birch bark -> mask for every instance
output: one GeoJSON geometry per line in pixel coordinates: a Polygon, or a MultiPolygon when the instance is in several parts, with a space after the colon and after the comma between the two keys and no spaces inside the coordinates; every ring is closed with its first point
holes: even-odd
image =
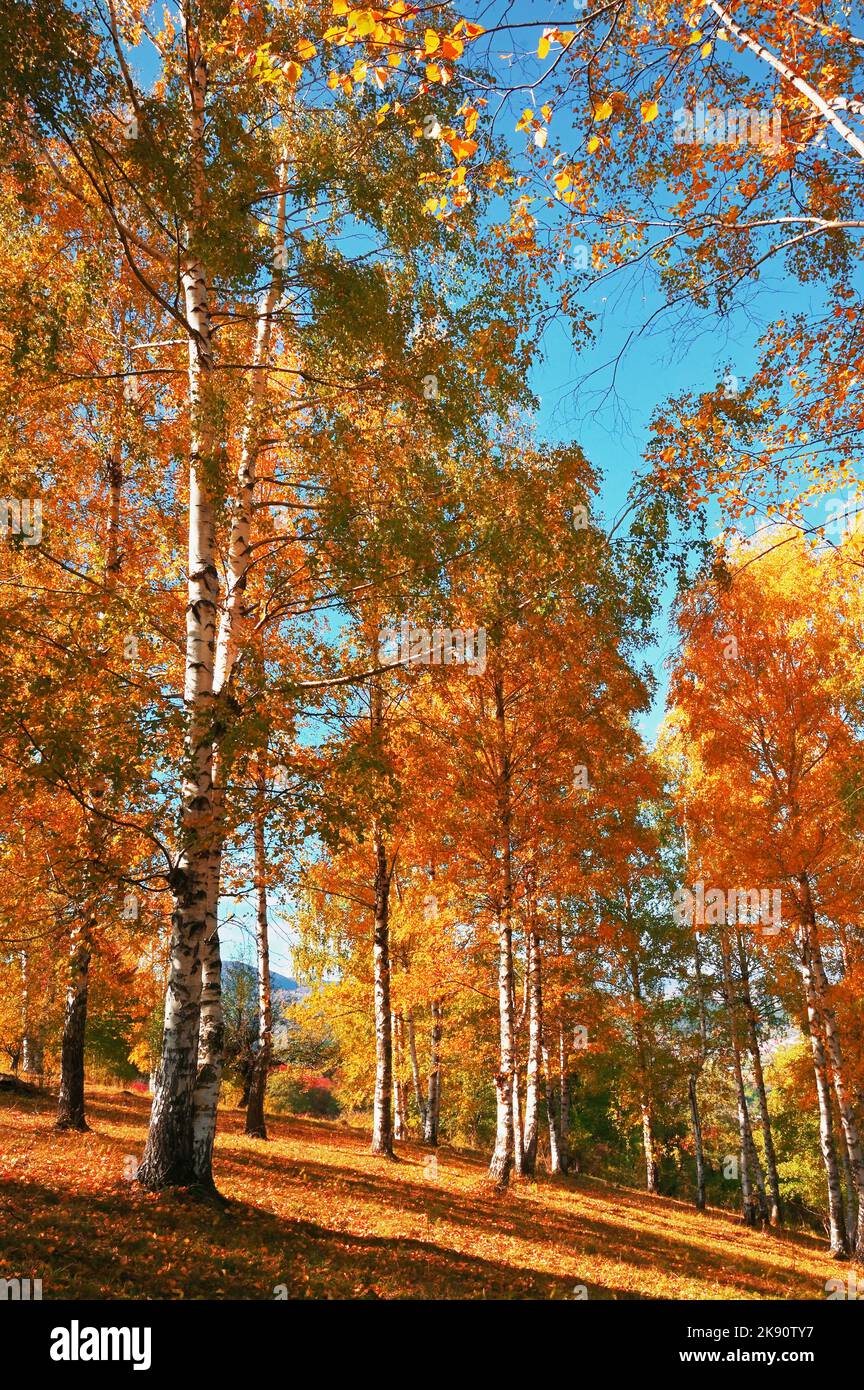
{"type": "Polygon", "coordinates": [[[193,1128],[202,981],[202,950],[213,900],[213,679],[218,593],[213,492],[215,456],[210,380],[213,367],[210,299],[206,273],[198,251],[204,220],[207,69],[197,32],[186,22],[187,76],[191,113],[190,164],[192,216],[187,232],[187,253],[180,277],[188,326],[188,388],[190,421],[188,562],[184,699],[186,715],[185,761],[180,810],[180,847],[171,877],[173,903],[170,959],[161,1054],[148,1134],[138,1180],[153,1191],[171,1185],[187,1185],[199,1180],[193,1156],[193,1128]]]}
{"type": "Polygon", "coordinates": [[[496,1142],[489,1169],[490,1175],[501,1188],[508,1184],[514,1161],[513,1105],[514,1042],[512,924],[513,883],[512,862],[512,823],[510,771],[503,686],[499,678],[494,685],[496,727],[498,747],[498,810],[501,851],[501,873],[500,896],[496,925],[498,944],[499,1069],[495,1078],[496,1096],[496,1142]]]}

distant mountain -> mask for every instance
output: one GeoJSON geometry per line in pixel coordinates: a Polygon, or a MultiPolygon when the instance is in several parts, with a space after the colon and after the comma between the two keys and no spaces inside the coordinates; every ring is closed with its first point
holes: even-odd
{"type": "MultiPolygon", "coordinates": [[[[272,971],[270,973],[271,990],[274,996],[278,994],[302,998],[307,989],[294,979],[272,971]]],[[[223,977],[230,982],[232,978],[241,975],[247,977],[250,982],[257,985],[257,971],[255,967],[243,962],[230,960],[223,962],[223,977]]]]}

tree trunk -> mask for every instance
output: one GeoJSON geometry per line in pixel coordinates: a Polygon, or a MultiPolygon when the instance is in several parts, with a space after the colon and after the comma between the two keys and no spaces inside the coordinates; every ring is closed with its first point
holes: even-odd
{"type": "Polygon", "coordinates": [[[32,1075],[41,1079],[44,1069],[44,1047],[38,1029],[34,1028],[32,1018],[31,980],[30,975],[30,962],[27,950],[21,950],[22,1028],[21,1068],[26,1075],[32,1075]]]}
{"type": "Polygon", "coordinates": [[[697,1073],[691,1073],[688,1080],[688,1090],[694,1145],[694,1151],[696,1170],[696,1191],[695,1204],[698,1211],[704,1211],[706,1205],[704,1153],[701,1120],[698,1103],[697,1080],[697,1073]]]}
{"type": "Polygon", "coordinates": [[[748,1030],[750,1052],[753,1060],[754,1076],[757,1092],[765,1153],[767,1184],[770,1197],[769,1219],[772,1226],[782,1226],[782,1214],[776,1156],[773,1140],[761,1056],[758,1022],[750,988],[749,967],[745,946],[739,930],[738,935],[738,951],[741,974],[741,990],[748,1030]]]}
{"type": "Polygon", "coordinates": [[[202,973],[196,1083],[193,1095],[193,1166],[195,1181],[205,1187],[213,1186],[212,1159],[215,1140],[219,1093],[221,1088],[224,1042],[224,1025],[221,984],[221,956],[218,926],[218,908],[222,853],[220,844],[211,855],[207,910],[207,924],[202,947],[202,973]]]}
{"type": "Polygon", "coordinates": [[[644,1096],[640,1103],[641,1113],[643,1149],[646,1168],[646,1189],[649,1194],[656,1194],[658,1187],[658,1169],[653,1132],[652,1115],[651,1107],[644,1096]]]}
{"type": "MultiPolygon", "coordinates": [[[[629,964],[634,1006],[634,1020],[640,1080],[640,1104],[642,1139],[646,1173],[646,1189],[649,1194],[656,1194],[658,1187],[658,1169],[653,1130],[653,1100],[651,1095],[647,1044],[644,1025],[644,1013],[638,962],[635,952],[629,953],[629,964]]],[[[628,919],[629,915],[629,902],[628,898],[628,919]]]]}
{"type": "Polygon", "coordinates": [[[85,1131],[89,1129],[85,1117],[84,1086],[84,1055],[88,998],[88,984],[91,955],[89,936],[85,931],[74,943],[70,956],[70,970],[66,996],[61,1052],[61,1071],[56,1129],[85,1131]]]}
{"type": "Polygon", "coordinates": [[[751,1165],[755,1149],[752,1138],[742,1069],[728,941],[721,933],[720,948],[724,981],[724,999],[726,1007],[736,1088],[740,1151],[739,1155],[743,1216],[746,1225],[757,1225],[759,1212],[757,1195],[753,1190],[751,1165]]]}
{"type": "Polygon", "coordinates": [[[427,1098],[424,1114],[424,1142],[430,1146],[437,1146],[439,1139],[441,1080],[441,1057],[440,1052],[443,1029],[443,1009],[440,999],[433,999],[431,1006],[432,1023],[431,1036],[430,1065],[428,1080],[427,1098]]]}
{"type": "Polygon", "coordinates": [[[499,967],[498,972],[499,1033],[499,1071],[495,1079],[497,1105],[496,1120],[496,1142],[490,1166],[490,1174],[500,1187],[507,1185],[514,1160],[513,1125],[513,1091],[512,936],[509,914],[498,922],[499,967]]]}
{"type": "Polygon", "coordinates": [[[844,1142],[840,1147],[840,1153],[843,1176],[843,1185],[845,1197],[844,1215],[846,1232],[850,1234],[856,1231],[857,1223],[857,1214],[856,1191],[852,1170],[847,1147],[844,1142]]]}
{"type": "Polygon", "coordinates": [[[402,1074],[404,1049],[403,1044],[403,1036],[404,1026],[401,1014],[393,1014],[391,1020],[393,1043],[393,1093],[394,1139],[401,1141],[407,1139],[407,1126],[405,1084],[402,1074]]]}
{"type": "Polygon", "coordinates": [[[830,1088],[820,1023],[813,986],[805,927],[800,960],[808,1029],[814,1068],[819,1114],[819,1136],[828,1189],[829,1231],[830,1254],[836,1258],[843,1258],[848,1253],[841,1187],[834,1138],[830,1088]]]}
{"type": "MultiPolygon", "coordinates": [[[[87,1131],[84,1101],[86,1025],[88,1009],[89,975],[93,949],[92,921],[79,933],[73,933],[69,955],[67,988],[61,1049],[61,1071],[56,1128],[87,1131]]],[[[104,587],[107,601],[115,590],[120,566],[119,551],[120,512],[123,478],[120,463],[113,459],[108,466],[109,503],[104,574],[104,587]]],[[[102,837],[99,824],[91,809],[85,812],[83,835],[88,857],[85,869],[85,899],[89,899],[94,889],[93,864],[98,858],[102,837]]],[[[91,797],[95,802],[104,792],[104,783],[98,773],[91,789],[91,797]]],[[[90,912],[90,903],[84,903],[84,910],[90,912]]],[[[99,723],[97,701],[96,730],[99,723]]]]}
{"type": "Polygon", "coordinates": [[[414,1093],[421,1125],[421,1130],[425,1132],[426,1118],[426,1102],[423,1096],[417,1052],[413,1012],[408,1012],[407,1028],[414,1093]]]}
{"type": "Polygon", "coordinates": [[[555,1088],[550,1068],[548,1049],[544,1047],[542,1051],[545,1085],[545,1096],[550,1155],[550,1172],[554,1175],[562,1172],[559,1119],[556,1113],[556,1101],[555,1088]]]}
{"type": "MultiPolygon", "coordinates": [[[[266,391],[273,315],[281,284],[280,261],[277,256],[271,277],[258,302],[250,393],[245,415],[235,501],[228,548],[226,592],[213,655],[212,698],[215,703],[227,693],[241,642],[242,603],[252,553],[251,538],[261,417],[266,391]]],[[[213,787],[213,839],[208,908],[208,926],[204,942],[198,1069],[193,1103],[194,1165],[197,1181],[206,1185],[212,1184],[212,1160],[222,1071],[224,1036],[221,997],[221,961],[218,938],[219,878],[224,831],[221,822],[222,795],[213,787]]],[[[270,1052],[261,1061],[261,1046],[248,1081],[246,1132],[266,1139],[264,1107],[270,1052]],[[251,1123],[247,1110],[252,1105],[251,1123]]],[[[279,167],[274,250],[284,247],[285,225],[285,159],[279,167]]],[[[217,745],[212,750],[214,775],[219,762],[217,745]]],[[[259,1041],[261,1045],[261,1006],[259,1002],[259,1041]]],[[[269,968],[265,985],[269,995],[269,968]]],[[[259,959],[259,1001],[261,985],[259,959]]]]}
{"type": "MultiPolygon", "coordinates": [[[[208,494],[213,450],[208,380],[212,364],[208,291],[203,267],[193,259],[182,273],[187,318],[195,331],[189,342],[189,389],[191,420],[188,591],[186,619],[186,659],[184,700],[187,716],[184,777],[181,796],[181,847],[171,878],[173,902],[170,968],[166,995],[161,1059],[143,1159],[138,1171],[138,1181],[151,1190],[198,1181],[193,1156],[193,1099],[196,1085],[202,980],[202,951],[212,899],[213,771],[212,712],[213,666],[218,590],[213,502],[208,494]]],[[[200,99],[198,139],[203,140],[203,88],[207,74],[196,43],[192,64],[196,108],[200,99]]]]}
{"type": "Polygon", "coordinates": [[[698,997],[700,1046],[695,1066],[688,1079],[688,1088],[694,1143],[694,1153],[696,1169],[696,1189],[695,1204],[698,1211],[705,1211],[706,1204],[704,1147],[698,1097],[698,1082],[703,1070],[708,1048],[708,1036],[701,954],[697,932],[693,938],[695,973],[698,997]]]}
{"type": "Polygon", "coordinates": [[[512,1099],[513,1145],[514,1170],[520,1177],[525,1175],[523,1125],[521,1104],[519,1066],[514,1057],[514,1064],[511,1095],[512,1099]]]}
{"type": "MultiPolygon", "coordinates": [[[[845,1063],[834,1011],[827,998],[828,984],[822,959],[815,918],[812,914],[809,926],[809,944],[814,1000],[822,1026],[847,1153],[858,1191],[864,1193],[864,1153],[853,1107],[848,1094],[845,1063]]],[[[861,1208],[855,1233],[848,1231],[849,1243],[854,1244],[855,1258],[864,1259],[864,1208],[861,1208]]]]}
{"type": "Polygon", "coordinates": [[[256,922],[256,945],[258,992],[258,1048],[251,1073],[245,1123],[245,1133],[250,1136],[266,1140],[267,1136],[264,1108],[267,1083],[272,1056],[272,1005],[269,948],[266,851],[264,813],[262,807],[256,816],[253,831],[257,903],[256,922]]]}
{"type": "Polygon", "coordinates": [[[566,1174],[570,1169],[569,1150],[570,1090],[570,1079],[568,1063],[567,1040],[563,1020],[559,1022],[558,1053],[559,1085],[558,1091],[559,1099],[558,1117],[559,1121],[559,1138],[561,1171],[566,1174]]]}
{"type": "Polygon", "coordinates": [[[528,949],[529,1031],[526,1085],[525,1116],[523,1146],[523,1169],[527,1176],[535,1175],[539,1127],[539,1097],[542,1062],[543,1011],[542,978],[542,955],[539,937],[535,921],[529,930],[528,949]]]}
{"type": "Polygon", "coordinates": [[[389,892],[390,882],[385,845],[380,828],[376,825],[374,833],[375,861],[373,958],[376,1061],[373,1124],[372,1152],[393,1157],[393,1145],[391,1098],[392,1078],[392,1045],[390,999],[389,916],[389,892]]]}
{"type": "Polygon", "coordinates": [[[510,787],[510,759],[508,750],[503,686],[500,679],[496,679],[494,686],[499,768],[498,795],[498,811],[502,868],[501,895],[497,921],[498,955],[499,1070],[495,1078],[496,1096],[496,1142],[488,1172],[500,1188],[508,1184],[514,1160],[513,1105],[514,1041],[513,994],[512,913],[513,890],[510,787]]]}

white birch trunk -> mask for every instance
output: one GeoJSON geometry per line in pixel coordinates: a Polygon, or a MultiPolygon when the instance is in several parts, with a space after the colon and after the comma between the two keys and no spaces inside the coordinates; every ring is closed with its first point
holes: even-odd
{"type": "Polygon", "coordinates": [[[162,1049],[147,1140],[137,1179],[153,1190],[197,1181],[193,1152],[193,1102],[196,1079],[202,979],[202,950],[212,903],[214,811],[213,798],[213,683],[218,591],[214,507],[211,492],[215,458],[209,378],[213,365],[210,304],[207,277],[196,246],[204,223],[206,66],[197,34],[187,27],[188,77],[191,111],[192,218],[188,232],[189,253],[181,273],[186,319],[190,327],[188,372],[190,424],[188,562],[184,699],[186,715],[185,764],[180,807],[180,848],[172,875],[173,906],[170,966],[166,997],[162,1049]]]}
{"type": "Polygon", "coordinates": [[[499,765],[498,810],[502,849],[501,898],[497,921],[498,953],[499,1058],[499,1069],[495,1078],[496,1096],[496,1143],[490,1164],[489,1173],[499,1187],[507,1186],[514,1161],[513,1101],[514,1048],[512,922],[512,903],[513,895],[510,784],[510,764],[507,745],[505,710],[502,684],[498,679],[494,686],[499,765]]]}
{"type": "Polygon", "coordinates": [[[529,1036],[526,1076],[526,1090],[523,1144],[523,1169],[526,1175],[531,1176],[535,1174],[539,1131],[539,1113],[543,1023],[542,1008],[542,955],[536,924],[533,920],[529,930],[528,945],[529,1036]]]}
{"type": "Polygon", "coordinates": [[[267,892],[266,851],[264,813],[263,807],[255,819],[254,836],[255,870],[257,901],[256,924],[256,941],[258,984],[258,1022],[259,1044],[250,1085],[247,1105],[245,1131],[250,1137],[267,1139],[264,1106],[273,1045],[267,892]]]}
{"type": "Polygon", "coordinates": [[[374,1007],[376,1058],[373,1121],[372,1152],[393,1157],[393,1144],[391,1098],[392,1076],[392,1044],[390,998],[389,919],[389,894],[390,882],[386,850],[380,827],[376,824],[373,834],[375,858],[373,946],[374,1007]]]}

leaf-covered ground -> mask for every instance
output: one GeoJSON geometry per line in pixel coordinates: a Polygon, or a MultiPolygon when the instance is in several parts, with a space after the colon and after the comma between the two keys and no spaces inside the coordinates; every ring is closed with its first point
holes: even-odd
{"type": "Polygon", "coordinates": [[[517,1184],[503,1197],[488,1188],[482,1156],[440,1149],[436,1169],[422,1145],[400,1144],[398,1162],[371,1157],[366,1133],[335,1123],[274,1119],[269,1143],[246,1139],[238,1112],[221,1112],[215,1171],[226,1205],[202,1203],[184,1194],[148,1195],[123,1178],[143,1148],[149,1101],[137,1094],[101,1090],[89,1093],[90,1134],[54,1134],[52,1101],[45,1097],[0,1096],[0,1275],[43,1278],[43,1298],[273,1298],[276,1287],[285,1284],[289,1298],[574,1298],[579,1284],[594,1298],[824,1298],[825,1281],[841,1272],[827,1257],[825,1243],[805,1236],[747,1231],[732,1217],[716,1211],[699,1218],[685,1203],[646,1196],[582,1177],[517,1184]]]}

